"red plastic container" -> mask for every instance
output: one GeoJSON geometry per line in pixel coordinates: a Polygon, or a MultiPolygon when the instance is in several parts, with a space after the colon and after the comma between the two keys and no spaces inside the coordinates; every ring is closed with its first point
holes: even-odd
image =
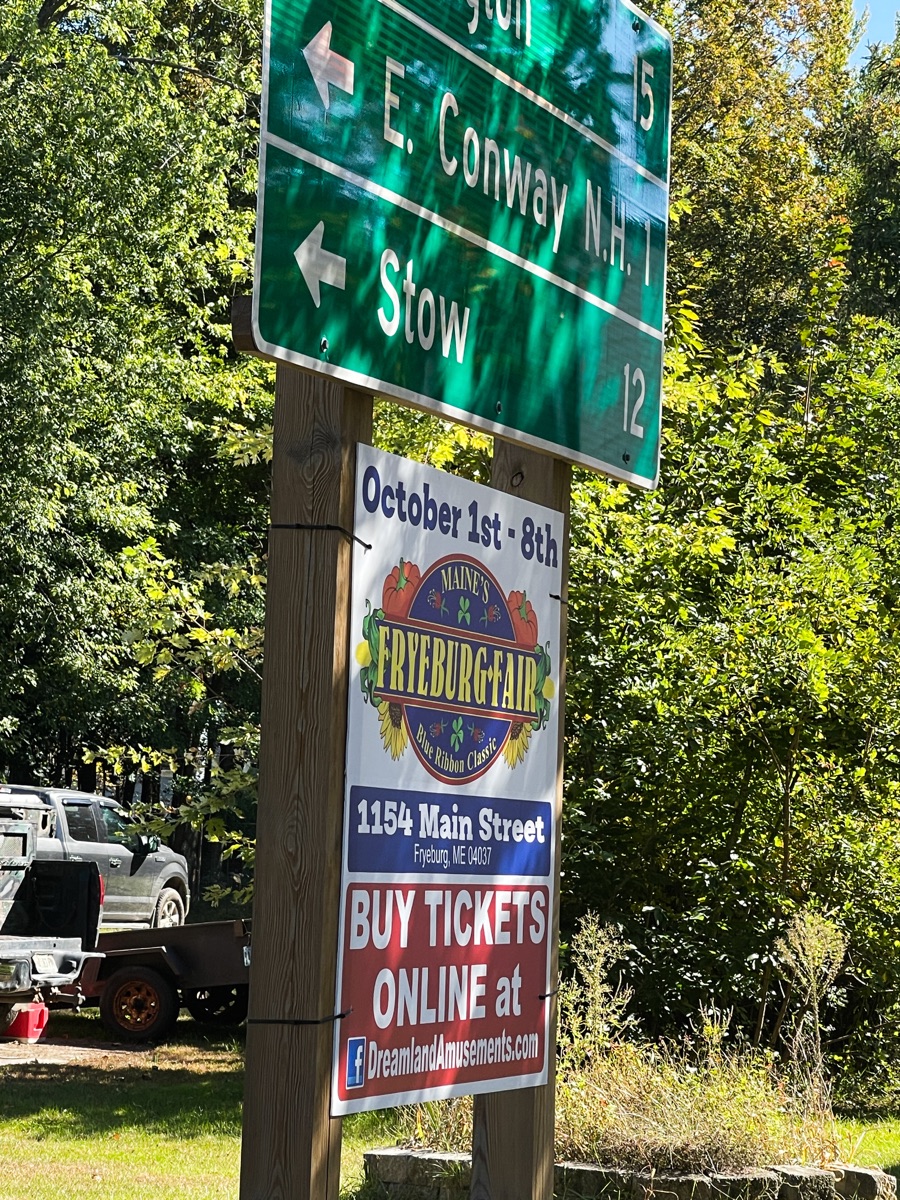
{"type": "Polygon", "coordinates": [[[49,1016],[49,1010],[46,1004],[39,1003],[29,1003],[19,1006],[14,1018],[2,1036],[4,1040],[12,1040],[29,1043],[37,1042],[44,1034],[49,1016]]]}

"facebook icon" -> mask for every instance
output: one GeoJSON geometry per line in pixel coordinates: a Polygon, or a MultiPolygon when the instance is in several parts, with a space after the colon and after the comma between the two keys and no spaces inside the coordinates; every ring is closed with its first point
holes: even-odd
{"type": "Polygon", "coordinates": [[[346,1078],[346,1087],[349,1089],[363,1086],[365,1079],[365,1059],[366,1039],[362,1037],[348,1038],[347,1049],[346,1078]]]}

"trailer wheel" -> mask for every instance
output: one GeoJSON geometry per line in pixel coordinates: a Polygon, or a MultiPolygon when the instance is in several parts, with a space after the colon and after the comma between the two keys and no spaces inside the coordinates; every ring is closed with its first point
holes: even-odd
{"type": "Polygon", "coordinates": [[[248,1007],[248,989],[246,985],[219,986],[202,989],[186,990],[182,993],[184,1003],[191,1015],[197,1022],[221,1025],[238,1025],[246,1018],[248,1007]]]}
{"type": "Polygon", "coordinates": [[[108,1032],[127,1041],[161,1040],[169,1033],[177,1018],[179,1007],[177,992],[166,978],[151,968],[136,966],[122,968],[111,975],[104,985],[99,1004],[101,1018],[108,1032]]]}

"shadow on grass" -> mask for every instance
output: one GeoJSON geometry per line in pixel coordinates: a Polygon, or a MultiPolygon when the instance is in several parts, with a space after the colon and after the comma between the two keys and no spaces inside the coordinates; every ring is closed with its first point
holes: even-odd
{"type": "MultiPolygon", "coordinates": [[[[99,1058],[62,1065],[34,1062],[0,1068],[0,1126],[21,1139],[49,1143],[71,1141],[95,1142],[134,1129],[149,1138],[184,1142],[208,1136],[239,1140],[241,1135],[243,1072],[243,1031],[199,1026],[189,1021],[179,1021],[175,1035],[163,1045],[125,1047],[113,1041],[90,1013],[53,1015],[49,1035],[58,1045],[95,1048],[99,1058]],[[120,1060],[106,1049],[132,1051],[120,1060]]],[[[393,1144],[398,1133],[396,1109],[354,1114],[343,1121],[345,1179],[341,1200],[384,1200],[386,1193],[382,1184],[362,1180],[361,1158],[365,1148],[393,1144]]]]}
{"type": "Polygon", "coordinates": [[[20,1122],[24,1135],[43,1138],[56,1137],[92,1138],[138,1126],[144,1133],[186,1139],[208,1135],[240,1136],[243,1072],[232,1069],[206,1069],[202,1075],[187,1069],[156,1069],[152,1067],[97,1067],[30,1064],[26,1069],[3,1073],[4,1086],[0,1089],[0,1123],[20,1122]]]}
{"type": "MultiPolygon", "coordinates": [[[[85,1008],[79,1011],[51,1010],[46,1036],[48,1040],[71,1040],[75,1043],[85,1039],[123,1048],[127,1044],[106,1030],[96,1008],[85,1008]]],[[[233,1049],[242,1045],[245,1039],[245,1030],[243,1026],[212,1023],[201,1024],[187,1015],[187,1011],[183,1009],[170,1035],[160,1045],[204,1045],[216,1049],[233,1049]]],[[[136,1052],[153,1049],[157,1042],[134,1042],[128,1047],[136,1052]]]]}

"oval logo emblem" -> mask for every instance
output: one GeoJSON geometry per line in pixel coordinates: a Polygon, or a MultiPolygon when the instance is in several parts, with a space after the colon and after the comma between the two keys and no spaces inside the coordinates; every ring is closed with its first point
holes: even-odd
{"type": "Polygon", "coordinates": [[[384,749],[397,761],[410,747],[428,773],[445,783],[462,785],[483,775],[501,756],[511,770],[525,759],[532,737],[547,725],[554,691],[549,653],[540,643],[537,614],[525,593],[513,590],[506,596],[494,576],[474,559],[456,554],[436,562],[422,572],[417,565],[401,560],[384,581],[380,606],[368,600],[362,626],[363,640],[357,648],[361,689],[378,716],[384,749]]]}

